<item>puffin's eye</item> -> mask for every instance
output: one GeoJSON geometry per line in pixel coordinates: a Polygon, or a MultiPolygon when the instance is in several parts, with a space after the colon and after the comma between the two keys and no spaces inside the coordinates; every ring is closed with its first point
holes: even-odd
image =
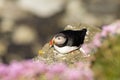
{"type": "Polygon", "coordinates": [[[58,37],[58,41],[59,40],[62,38],[58,37]]]}

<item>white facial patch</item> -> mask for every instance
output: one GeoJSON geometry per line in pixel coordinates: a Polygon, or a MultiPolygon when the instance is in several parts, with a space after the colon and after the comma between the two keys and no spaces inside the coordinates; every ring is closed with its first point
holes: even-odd
{"type": "Polygon", "coordinates": [[[64,44],[66,40],[67,39],[61,36],[60,36],[58,38],[57,36],[54,40],[56,45],[57,44],[64,44]]]}
{"type": "Polygon", "coordinates": [[[54,46],[55,50],[56,50],[60,53],[65,54],[63,53],[68,53],[79,48],[80,47],[72,46],[74,47],[67,46],[63,47],[59,47],[55,45],[54,46]]]}

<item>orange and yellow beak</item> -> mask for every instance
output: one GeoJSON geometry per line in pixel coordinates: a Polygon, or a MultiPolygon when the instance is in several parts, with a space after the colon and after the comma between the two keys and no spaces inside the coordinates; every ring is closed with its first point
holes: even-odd
{"type": "Polygon", "coordinates": [[[54,39],[52,39],[49,43],[49,44],[51,48],[54,44],[54,39]]]}

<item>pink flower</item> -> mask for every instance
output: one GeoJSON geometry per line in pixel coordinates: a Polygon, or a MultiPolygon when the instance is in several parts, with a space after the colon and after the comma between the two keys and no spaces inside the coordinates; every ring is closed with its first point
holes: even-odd
{"type": "Polygon", "coordinates": [[[92,43],[94,46],[99,47],[102,45],[102,40],[101,42],[102,38],[100,34],[101,33],[97,33],[94,37],[92,43]]]}
{"type": "Polygon", "coordinates": [[[6,80],[6,78],[8,75],[8,69],[7,65],[0,63],[0,79],[2,80],[6,80]]]}
{"type": "Polygon", "coordinates": [[[8,66],[8,71],[9,69],[8,75],[9,76],[5,77],[11,80],[17,80],[15,79],[19,78],[20,75],[22,75],[23,67],[20,63],[14,62],[12,64],[8,66]]]}
{"type": "Polygon", "coordinates": [[[31,76],[36,76],[36,75],[45,73],[47,70],[47,66],[46,68],[47,65],[41,62],[27,61],[23,62],[22,61],[23,70],[23,74],[30,77],[30,76],[33,77],[31,76]],[[28,74],[28,72],[29,72],[29,73],[28,74]]]}
{"type": "Polygon", "coordinates": [[[79,62],[75,64],[76,68],[78,68],[80,70],[84,70],[86,68],[90,67],[86,61],[86,63],[80,62],[79,62]]]}
{"type": "Polygon", "coordinates": [[[85,80],[94,80],[94,76],[92,70],[89,68],[88,68],[83,71],[84,79],[85,80]]]}
{"type": "Polygon", "coordinates": [[[46,64],[45,64],[41,62],[35,62],[31,60],[26,61],[18,62],[15,61],[10,64],[11,65],[5,66],[2,64],[2,66],[0,66],[0,73],[1,71],[0,75],[0,79],[2,75],[3,80],[17,80],[21,78],[23,78],[31,80],[35,79],[35,78],[40,76],[40,74],[44,74],[47,70],[46,64]]]}
{"type": "Polygon", "coordinates": [[[66,65],[62,63],[56,63],[52,65],[50,65],[48,70],[50,70],[48,71],[55,74],[59,74],[63,72],[64,72],[65,68],[66,70],[66,65]]]}
{"type": "Polygon", "coordinates": [[[46,79],[49,80],[54,80],[54,79],[56,75],[52,73],[48,72],[45,74],[46,79]]]}
{"type": "Polygon", "coordinates": [[[88,44],[83,44],[81,47],[84,51],[83,55],[84,54],[83,56],[89,56],[91,54],[89,53],[94,53],[96,49],[96,46],[92,43],[86,43],[88,44]]]}
{"type": "Polygon", "coordinates": [[[83,80],[81,79],[82,77],[82,72],[78,71],[80,70],[74,69],[67,69],[64,73],[62,78],[64,79],[62,80],[83,80]]]}
{"type": "Polygon", "coordinates": [[[106,30],[102,30],[101,35],[101,36],[105,38],[106,37],[108,36],[108,32],[106,30]]]}
{"type": "Polygon", "coordinates": [[[76,68],[80,71],[81,71],[84,76],[84,79],[87,80],[93,80],[93,73],[91,69],[90,68],[91,63],[89,62],[84,62],[86,63],[80,62],[79,61],[76,65],[76,68]]]}
{"type": "Polygon", "coordinates": [[[88,55],[91,51],[91,49],[90,49],[88,44],[84,44],[80,47],[85,51],[83,53],[84,55],[88,55]]]}
{"type": "Polygon", "coordinates": [[[65,73],[61,74],[62,76],[62,80],[93,80],[93,73],[91,69],[90,68],[90,64],[88,63],[78,62],[80,63],[77,63],[73,66],[75,67],[69,68],[68,68],[63,72],[65,73]]]}
{"type": "Polygon", "coordinates": [[[23,80],[21,79],[28,80],[34,80],[38,79],[41,75],[45,77],[47,78],[45,79],[51,80],[55,79],[72,80],[80,80],[78,79],[85,80],[90,80],[91,76],[92,77],[90,72],[88,67],[88,71],[87,68],[84,66],[86,66],[85,64],[81,62],[81,64],[80,62],[78,67],[78,65],[74,66],[72,67],[74,68],[69,68],[71,67],[67,66],[63,63],[56,63],[51,65],[47,65],[42,62],[34,62],[30,60],[26,61],[18,62],[15,61],[13,62],[9,65],[0,64],[0,80],[23,80]]]}
{"type": "Polygon", "coordinates": [[[115,29],[116,34],[120,34],[120,20],[119,20],[114,23],[110,25],[116,27],[116,31],[115,29]]]}
{"type": "Polygon", "coordinates": [[[112,35],[116,34],[119,29],[120,31],[120,21],[118,21],[114,23],[106,26],[103,26],[103,28],[101,34],[102,37],[107,37],[107,35],[112,35]]]}
{"type": "Polygon", "coordinates": [[[64,72],[67,68],[67,66],[63,63],[54,63],[56,64],[49,65],[48,68],[48,72],[46,74],[46,78],[49,80],[53,80],[55,77],[56,75],[59,79],[60,77],[60,75],[64,73],[64,72]]]}

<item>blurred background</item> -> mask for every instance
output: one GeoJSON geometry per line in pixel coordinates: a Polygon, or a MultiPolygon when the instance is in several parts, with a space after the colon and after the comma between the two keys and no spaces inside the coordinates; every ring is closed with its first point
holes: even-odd
{"type": "Polygon", "coordinates": [[[85,24],[92,25],[96,27],[100,27],[103,25],[109,24],[114,21],[120,18],[120,1],[118,0],[0,0],[0,62],[4,62],[7,63],[11,61],[12,60],[16,60],[29,59],[34,57],[38,54],[38,50],[41,49],[44,44],[48,42],[53,35],[57,32],[63,30],[66,25],[74,25],[85,24]]]}

